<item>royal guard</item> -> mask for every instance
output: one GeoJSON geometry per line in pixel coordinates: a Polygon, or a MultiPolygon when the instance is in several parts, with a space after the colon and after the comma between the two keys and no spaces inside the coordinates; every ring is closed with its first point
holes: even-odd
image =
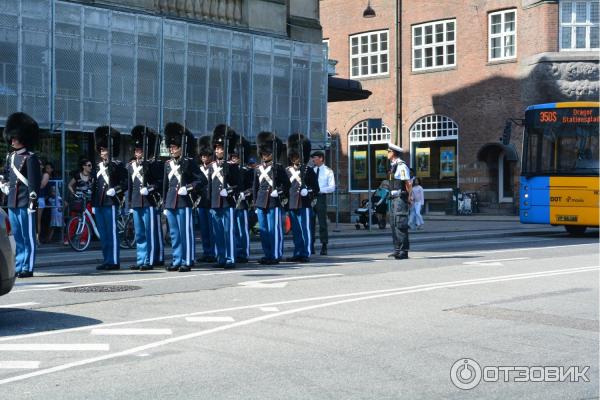
{"type": "Polygon", "coordinates": [[[165,126],[165,138],[171,159],[165,163],[163,181],[163,200],[164,212],[168,219],[172,250],[172,264],[165,269],[169,271],[189,272],[194,262],[195,252],[195,241],[193,223],[193,210],[197,197],[207,182],[193,156],[195,144],[193,135],[179,123],[171,122],[165,126]]]}
{"type": "Polygon", "coordinates": [[[246,165],[246,160],[250,159],[251,149],[251,143],[241,136],[239,143],[231,157],[230,163],[239,166],[239,174],[238,196],[236,200],[235,215],[235,222],[234,226],[235,230],[236,246],[236,261],[239,263],[247,263],[250,253],[250,238],[249,233],[250,229],[249,222],[249,207],[252,196],[252,189],[254,174],[254,170],[250,168],[246,165]]]}
{"type": "Polygon", "coordinates": [[[7,197],[7,203],[9,218],[16,246],[15,263],[15,270],[18,277],[23,278],[33,277],[33,273],[36,253],[36,218],[38,195],[40,190],[41,174],[41,166],[38,157],[31,151],[39,136],[38,123],[25,113],[17,112],[8,117],[4,131],[4,138],[12,150],[7,156],[4,174],[0,184],[0,188],[7,197]]]}
{"type": "Polygon", "coordinates": [[[240,174],[238,166],[227,162],[228,157],[235,149],[238,137],[235,131],[222,123],[215,128],[212,137],[212,145],[214,153],[214,160],[210,166],[210,174],[211,178],[210,185],[212,229],[217,251],[217,267],[229,268],[235,268],[235,252],[236,246],[234,226],[236,201],[240,174]]]}
{"type": "Polygon", "coordinates": [[[95,268],[99,270],[116,270],[120,268],[120,251],[117,221],[120,205],[119,198],[127,184],[127,171],[122,162],[114,159],[119,156],[120,140],[120,132],[108,126],[100,126],[95,131],[95,146],[100,158],[97,168],[96,177],[92,191],[92,205],[100,238],[104,262],[95,268]]]}
{"type": "Polygon", "coordinates": [[[129,267],[133,270],[151,270],[155,266],[164,265],[164,252],[161,221],[159,208],[161,200],[162,181],[164,170],[164,164],[155,158],[158,152],[160,144],[160,137],[154,130],[142,125],[138,125],[130,132],[134,143],[134,159],[127,164],[128,176],[128,203],[133,215],[135,231],[136,251],[136,264],[129,267]]]}
{"type": "MultiPolygon", "coordinates": [[[[205,185],[202,190],[198,202],[197,209],[199,220],[199,226],[202,239],[203,255],[196,261],[207,263],[212,263],[216,262],[216,248],[215,241],[212,229],[212,219],[210,214],[211,204],[210,191],[211,185],[205,185]]],[[[197,141],[197,154],[200,159],[200,170],[208,182],[211,182],[210,165],[213,161],[213,151],[211,143],[212,139],[211,135],[201,136],[197,141]]]]}
{"type": "Polygon", "coordinates": [[[254,170],[253,195],[255,202],[255,207],[258,218],[261,241],[264,257],[259,260],[260,264],[270,265],[278,264],[282,257],[283,251],[283,236],[282,209],[285,202],[284,196],[289,192],[289,181],[284,167],[278,162],[284,145],[273,132],[260,132],[257,136],[257,153],[261,160],[261,164],[254,170]]]}
{"type": "Polygon", "coordinates": [[[288,161],[290,165],[286,169],[287,177],[290,183],[287,207],[289,211],[294,243],[294,255],[285,261],[300,262],[308,262],[311,254],[311,235],[312,203],[314,196],[320,191],[316,174],[313,169],[308,166],[311,152],[311,141],[302,134],[295,133],[288,137],[287,150],[288,161]]]}

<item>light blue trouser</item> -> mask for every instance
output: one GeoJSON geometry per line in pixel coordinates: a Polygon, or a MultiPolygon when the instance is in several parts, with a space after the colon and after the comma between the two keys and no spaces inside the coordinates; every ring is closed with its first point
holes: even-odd
{"type": "Polygon", "coordinates": [[[212,230],[212,218],[210,214],[210,209],[204,208],[198,208],[199,226],[201,234],[203,251],[203,255],[206,257],[216,257],[216,247],[214,238],[212,230]]]}
{"type": "Polygon", "coordinates": [[[294,257],[310,257],[311,253],[311,242],[312,238],[311,231],[311,226],[312,210],[309,208],[301,208],[299,209],[289,211],[290,216],[294,243],[294,257]]]}
{"type": "Polygon", "coordinates": [[[35,260],[36,246],[36,213],[29,214],[26,207],[20,208],[8,208],[9,219],[16,247],[15,264],[15,269],[16,273],[25,272],[33,272],[35,260]]]}
{"type": "Polygon", "coordinates": [[[117,214],[118,211],[116,206],[103,206],[101,207],[95,207],[95,219],[100,237],[104,263],[106,265],[120,265],[120,253],[119,240],[116,222],[117,214]]]}
{"type": "Polygon", "coordinates": [[[234,230],[235,210],[228,206],[227,208],[211,209],[210,212],[212,220],[212,229],[217,251],[217,261],[219,265],[234,264],[235,262],[235,243],[234,230]]]}
{"type": "Polygon", "coordinates": [[[250,244],[249,229],[248,214],[248,210],[244,209],[235,209],[235,217],[236,221],[235,226],[236,248],[236,257],[248,259],[250,254],[250,244]]]}
{"type": "Polygon", "coordinates": [[[271,259],[278,260],[282,258],[283,250],[283,234],[282,213],[281,208],[277,207],[277,208],[266,209],[258,208],[256,211],[258,217],[261,242],[263,251],[267,259],[271,259]]]}
{"type": "Polygon", "coordinates": [[[186,208],[167,209],[166,212],[169,228],[173,252],[172,253],[173,260],[172,265],[176,267],[183,266],[192,266],[195,255],[195,242],[193,226],[192,210],[191,206],[186,208]]]}
{"type": "Polygon", "coordinates": [[[136,262],[137,266],[150,265],[158,265],[164,261],[164,252],[160,214],[155,207],[142,207],[133,209],[133,217],[135,229],[136,251],[137,255],[136,262]]]}

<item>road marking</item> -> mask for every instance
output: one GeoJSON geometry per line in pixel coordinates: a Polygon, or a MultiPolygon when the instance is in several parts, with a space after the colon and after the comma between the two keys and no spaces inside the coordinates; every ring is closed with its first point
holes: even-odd
{"type": "Polygon", "coordinates": [[[199,316],[201,317],[188,317],[185,319],[189,322],[233,322],[235,321],[233,317],[227,316],[218,317],[203,316],[205,317],[199,316]]]}
{"type": "Polygon", "coordinates": [[[597,243],[585,243],[581,244],[568,245],[552,246],[536,247],[520,248],[516,248],[493,250],[479,251],[456,253],[451,253],[438,255],[428,256],[421,256],[409,257],[412,259],[426,259],[449,258],[454,258],[462,256],[479,255],[484,255],[500,253],[520,251],[541,250],[556,249],[572,247],[588,246],[591,245],[597,246],[597,243]]]}
{"type": "Polygon", "coordinates": [[[279,308],[277,307],[260,307],[260,310],[264,312],[278,312],[279,310],[279,308]]]}
{"type": "Polygon", "coordinates": [[[295,277],[291,277],[271,279],[260,280],[254,281],[247,281],[238,283],[238,285],[250,288],[281,288],[286,287],[289,281],[293,280],[314,279],[329,277],[339,276],[343,276],[343,274],[321,274],[317,275],[310,275],[295,277]]]}
{"type": "Polygon", "coordinates": [[[13,291],[10,293],[21,293],[33,291],[52,290],[59,290],[78,287],[85,287],[101,285],[106,285],[139,282],[154,281],[176,279],[184,279],[196,277],[219,275],[236,274],[252,272],[265,272],[262,270],[236,270],[234,271],[215,272],[203,274],[189,274],[155,278],[136,279],[113,281],[108,281],[84,284],[75,284],[66,286],[62,286],[57,284],[52,287],[35,288],[13,291]]]}
{"type": "Polygon", "coordinates": [[[42,289],[53,288],[59,286],[61,286],[61,284],[46,284],[26,283],[15,283],[14,286],[17,287],[30,287],[38,289],[42,289]]]}
{"type": "Polygon", "coordinates": [[[21,343],[17,344],[0,344],[0,351],[109,351],[109,344],[67,344],[29,343],[21,343]]]}
{"type": "MultiPolygon", "coordinates": [[[[597,271],[600,266],[586,267],[532,273],[508,275],[467,280],[445,282],[370,292],[370,293],[379,293],[365,296],[346,299],[302,307],[265,315],[217,327],[163,340],[132,348],[123,351],[92,358],[85,359],[0,380],[0,385],[61,371],[77,367],[139,353],[151,349],[228,330],[249,325],[278,317],[345,304],[381,298],[448,288],[486,284],[544,277],[557,276],[585,272],[597,271]]],[[[359,295],[358,293],[354,293],[346,295],[359,295]]],[[[369,292],[361,292],[364,294],[369,292]]]]}
{"type": "Polygon", "coordinates": [[[40,303],[32,302],[26,302],[24,303],[20,303],[5,305],[0,305],[0,308],[7,308],[22,307],[26,307],[36,305],[40,303]]]}
{"type": "Polygon", "coordinates": [[[527,260],[531,258],[528,257],[522,257],[518,258],[508,258],[504,259],[486,260],[473,261],[465,262],[462,264],[469,265],[492,266],[503,266],[502,262],[513,261],[523,260],[527,260]]]}
{"type": "Polygon", "coordinates": [[[119,336],[133,336],[156,335],[172,335],[172,329],[138,329],[132,328],[130,329],[94,329],[91,331],[91,335],[96,335],[119,336]]]}
{"type": "MultiPolygon", "coordinates": [[[[444,284],[444,282],[436,284],[426,284],[409,287],[404,287],[371,291],[365,291],[333,295],[305,298],[276,302],[249,305],[232,307],[194,312],[190,313],[169,315],[157,317],[126,321],[110,323],[100,324],[94,327],[87,326],[46,331],[19,335],[8,337],[0,337],[0,342],[12,340],[28,339],[35,337],[52,335],[68,333],[93,329],[100,327],[104,328],[150,322],[165,321],[165,320],[220,313],[252,309],[263,307],[287,305],[327,300],[380,293],[385,293],[415,288],[420,288],[444,284]]],[[[520,276],[533,274],[546,273],[556,273],[567,274],[599,270],[600,266],[589,266],[591,267],[570,268],[559,270],[543,271],[535,273],[525,274],[520,276]]],[[[489,278],[480,278],[484,280],[489,278]]]]}
{"type": "Polygon", "coordinates": [[[0,361],[0,369],[38,369],[40,365],[40,361],[0,361]]]}

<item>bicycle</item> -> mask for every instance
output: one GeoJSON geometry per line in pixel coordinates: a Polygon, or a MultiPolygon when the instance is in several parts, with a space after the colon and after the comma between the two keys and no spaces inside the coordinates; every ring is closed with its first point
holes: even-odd
{"type": "MultiPolygon", "coordinates": [[[[79,252],[85,251],[89,246],[93,234],[99,239],[100,237],[94,217],[87,206],[91,198],[91,194],[88,190],[87,192],[77,192],[76,196],[79,200],[76,204],[80,201],[82,205],[75,208],[76,215],[72,217],[67,224],[67,236],[68,242],[72,249],[79,252]]],[[[132,215],[129,213],[120,213],[117,217],[117,232],[119,236],[119,246],[122,248],[133,248],[135,245],[135,232],[132,215]]],[[[122,207],[123,200],[119,198],[120,206],[122,207]]]]}

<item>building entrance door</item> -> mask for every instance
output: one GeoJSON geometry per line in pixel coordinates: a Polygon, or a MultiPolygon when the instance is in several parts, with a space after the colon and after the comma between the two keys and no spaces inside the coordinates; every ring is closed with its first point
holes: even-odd
{"type": "Polygon", "coordinates": [[[513,169],[513,163],[507,160],[504,151],[501,151],[498,157],[498,199],[499,203],[512,203],[513,201],[514,182],[513,169]]]}

